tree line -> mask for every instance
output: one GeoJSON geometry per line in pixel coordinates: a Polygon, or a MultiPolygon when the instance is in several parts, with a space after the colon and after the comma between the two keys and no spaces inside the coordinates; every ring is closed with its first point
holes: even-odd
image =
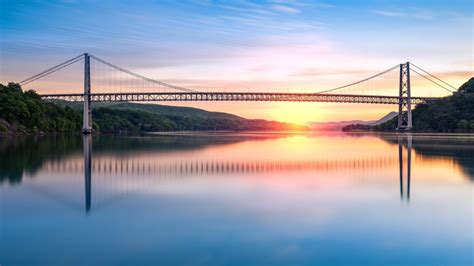
{"type": "Polygon", "coordinates": [[[6,86],[0,83],[0,132],[34,133],[45,132],[76,132],[81,130],[82,126],[82,116],[80,112],[68,106],[63,106],[43,101],[35,91],[31,90],[22,91],[21,85],[15,83],[10,83],[6,86]]]}

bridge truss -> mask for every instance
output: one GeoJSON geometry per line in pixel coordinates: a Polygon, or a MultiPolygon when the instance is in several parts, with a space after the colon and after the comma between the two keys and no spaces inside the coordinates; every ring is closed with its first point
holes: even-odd
{"type": "MultiPolygon", "coordinates": [[[[158,93],[96,93],[90,95],[90,102],[161,102],[196,101],[240,101],[285,102],[322,102],[345,103],[385,104],[399,104],[399,97],[395,96],[359,95],[332,94],[312,93],[277,93],[255,92],[250,93],[242,92],[178,92],[174,93],[168,92],[162,92],[158,93]]],[[[40,96],[46,100],[60,100],[72,102],[84,102],[84,94],[46,94],[40,96]]],[[[433,97],[411,97],[411,104],[419,104],[428,103],[437,99],[433,97]]]]}

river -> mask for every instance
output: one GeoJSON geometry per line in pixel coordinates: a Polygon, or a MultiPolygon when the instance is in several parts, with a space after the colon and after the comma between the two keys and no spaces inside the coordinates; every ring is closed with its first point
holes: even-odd
{"type": "Polygon", "coordinates": [[[336,265],[473,265],[474,236],[473,221],[474,135],[302,133],[249,133],[200,133],[162,134],[142,136],[68,136],[0,137],[0,265],[336,265]]]}

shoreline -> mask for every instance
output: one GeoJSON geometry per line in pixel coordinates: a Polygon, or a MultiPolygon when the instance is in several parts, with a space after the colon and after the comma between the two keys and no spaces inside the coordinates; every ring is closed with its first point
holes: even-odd
{"type": "MultiPolygon", "coordinates": [[[[246,131],[218,130],[217,131],[211,130],[205,130],[191,131],[172,131],[150,132],[95,132],[90,135],[105,136],[195,136],[204,135],[209,136],[213,135],[215,136],[235,134],[257,135],[262,134],[287,135],[316,134],[321,134],[321,133],[338,135],[342,134],[349,135],[404,135],[409,134],[415,136],[426,136],[441,137],[445,136],[468,137],[474,137],[474,132],[439,132],[395,131],[322,131],[312,130],[302,131],[280,130],[250,130],[246,131]]],[[[0,138],[5,137],[25,137],[58,136],[82,136],[82,132],[56,132],[38,133],[0,132],[0,138]]]]}

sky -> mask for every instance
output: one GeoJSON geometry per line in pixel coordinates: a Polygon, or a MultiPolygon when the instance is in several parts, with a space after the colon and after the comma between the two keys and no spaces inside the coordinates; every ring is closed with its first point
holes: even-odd
{"type": "MultiPolygon", "coordinates": [[[[87,52],[120,66],[151,78],[196,90],[314,92],[335,87],[359,80],[403,62],[410,61],[457,87],[473,75],[473,4],[471,0],[433,1],[319,1],[297,0],[236,1],[194,0],[172,1],[77,1],[73,0],[53,1],[14,1],[0,0],[0,82],[18,81],[75,56],[87,52]]],[[[252,103],[206,102],[174,105],[192,106],[208,110],[230,112],[248,118],[262,118],[287,122],[330,121],[361,119],[378,119],[390,111],[395,111],[395,106],[351,104],[309,103],[252,103]]],[[[31,88],[41,93],[53,89],[61,91],[81,87],[82,72],[79,67],[74,73],[68,72],[30,84],[31,88]]]]}

